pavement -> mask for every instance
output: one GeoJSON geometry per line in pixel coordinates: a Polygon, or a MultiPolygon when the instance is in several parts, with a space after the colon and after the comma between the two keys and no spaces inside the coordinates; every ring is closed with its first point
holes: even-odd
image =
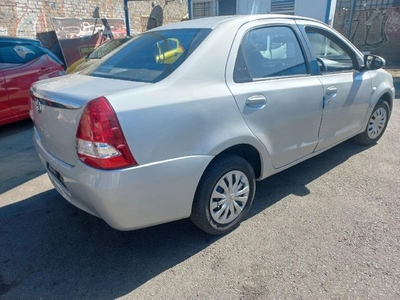
{"type": "Polygon", "coordinates": [[[394,78],[400,79],[400,64],[395,64],[397,65],[389,65],[384,68],[384,69],[390,73],[393,77],[394,78]]]}
{"type": "Polygon", "coordinates": [[[394,83],[395,89],[395,93],[396,91],[395,97],[396,99],[400,98],[400,64],[395,64],[397,65],[390,65],[385,67],[384,69],[390,73],[392,75],[394,83]]]}

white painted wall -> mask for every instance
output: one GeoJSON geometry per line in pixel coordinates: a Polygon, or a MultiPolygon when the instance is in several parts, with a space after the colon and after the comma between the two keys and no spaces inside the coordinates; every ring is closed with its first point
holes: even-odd
{"type": "MultiPolygon", "coordinates": [[[[336,0],[295,0],[295,14],[297,15],[309,17],[325,22],[327,14],[328,9],[330,13],[328,17],[328,24],[332,25],[336,6],[336,0]],[[330,7],[327,6],[330,2],[330,7]]],[[[237,0],[237,14],[259,14],[266,13],[270,12],[271,8],[271,0],[237,0]]]]}
{"type": "Polygon", "coordinates": [[[270,12],[271,2],[270,0],[237,0],[237,14],[245,14],[243,15],[252,14],[264,14],[270,12]]]}
{"type": "Polygon", "coordinates": [[[329,0],[317,0],[319,1],[311,0],[295,0],[295,11],[297,15],[304,16],[312,18],[319,20],[323,22],[327,21],[328,25],[332,25],[337,1],[335,0],[327,1],[329,0]],[[328,21],[326,18],[327,10],[329,10],[328,21]],[[327,6],[330,4],[330,7],[327,6]]]}

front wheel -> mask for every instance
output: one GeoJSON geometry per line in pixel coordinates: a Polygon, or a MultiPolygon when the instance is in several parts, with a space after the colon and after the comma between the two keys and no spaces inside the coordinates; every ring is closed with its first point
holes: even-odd
{"type": "Polygon", "coordinates": [[[387,126],[390,116],[390,108],[388,102],[382,99],[380,99],[374,108],[371,114],[365,131],[354,137],[354,140],[358,143],[364,145],[372,145],[376,143],[382,136],[387,126]]]}
{"type": "Polygon", "coordinates": [[[209,234],[216,235],[224,234],[236,228],[243,219],[249,210],[253,201],[255,192],[255,174],[250,164],[243,158],[233,155],[224,155],[216,159],[206,170],[201,179],[195,194],[192,210],[191,219],[194,224],[201,229],[209,234]]]}

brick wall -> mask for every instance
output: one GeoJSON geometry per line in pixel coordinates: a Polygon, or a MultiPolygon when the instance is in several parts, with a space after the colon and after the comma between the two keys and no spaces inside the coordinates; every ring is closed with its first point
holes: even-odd
{"type": "MultiPolygon", "coordinates": [[[[95,8],[98,7],[101,18],[124,18],[124,13],[123,0],[86,0],[85,2],[76,0],[2,0],[0,6],[0,35],[5,35],[35,38],[37,33],[45,32],[53,30],[51,19],[53,17],[72,17],[83,18],[92,17],[95,8]]],[[[154,5],[159,5],[163,8],[164,14],[164,24],[167,23],[179,21],[187,14],[188,10],[187,0],[176,0],[172,2],[162,1],[136,1],[128,2],[128,6],[130,14],[131,32],[141,32],[146,28],[143,25],[150,13],[154,5]]]]}

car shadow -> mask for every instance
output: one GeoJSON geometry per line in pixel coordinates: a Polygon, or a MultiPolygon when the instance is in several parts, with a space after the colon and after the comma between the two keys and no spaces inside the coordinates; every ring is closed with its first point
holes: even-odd
{"type": "Polygon", "coordinates": [[[6,125],[0,127],[0,163],[1,167],[0,178],[0,194],[1,194],[38,176],[45,173],[45,169],[41,163],[34,148],[32,140],[33,128],[32,121],[29,119],[6,125]]]}
{"type": "Polygon", "coordinates": [[[293,194],[299,196],[307,196],[310,192],[307,187],[308,184],[346,161],[352,156],[368,149],[370,147],[358,145],[350,139],[316,156],[301,163],[274,175],[257,183],[257,190],[254,202],[248,216],[250,218],[271,206],[288,195],[293,194]]]}
{"type": "Polygon", "coordinates": [[[123,232],[112,229],[103,221],[75,208],[64,199],[53,189],[0,209],[1,238],[0,245],[0,298],[5,299],[116,299],[134,290],[152,278],[196,254],[219,238],[206,235],[195,227],[188,219],[167,224],[129,232],[123,232]]]}
{"type": "MultiPolygon", "coordinates": [[[[60,299],[114,299],[128,294],[153,278],[193,256],[209,246],[220,238],[207,235],[196,228],[188,219],[130,232],[120,232],[109,227],[105,222],[74,207],[62,198],[56,191],[52,189],[16,203],[0,208],[0,290],[0,298],[7,299],[41,298],[60,299]]],[[[310,193],[306,186],[315,179],[344,162],[354,155],[366,149],[348,141],[314,158],[257,183],[257,195],[248,219],[260,213],[289,194],[304,195],[310,193]]]]}

